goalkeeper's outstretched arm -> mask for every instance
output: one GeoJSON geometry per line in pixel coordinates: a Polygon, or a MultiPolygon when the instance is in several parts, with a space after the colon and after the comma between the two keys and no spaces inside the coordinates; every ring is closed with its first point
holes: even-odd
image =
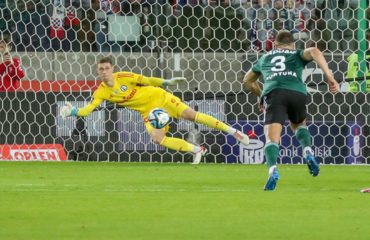
{"type": "Polygon", "coordinates": [[[92,104],[88,104],[85,108],[78,109],[74,107],[73,107],[71,103],[67,102],[66,104],[67,105],[62,107],[60,115],[62,116],[62,118],[68,117],[71,116],[75,116],[84,117],[89,115],[96,107],[96,106],[92,104]]]}
{"type": "Polygon", "coordinates": [[[140,83],[145,85],[156,86],[171,86],[176,85],[182,82],[186,81],[186,79],[182,77],[177,77],[167,80],[159,78],[151,77],[142,77],[144,78],[140,79],[140,83]]]}

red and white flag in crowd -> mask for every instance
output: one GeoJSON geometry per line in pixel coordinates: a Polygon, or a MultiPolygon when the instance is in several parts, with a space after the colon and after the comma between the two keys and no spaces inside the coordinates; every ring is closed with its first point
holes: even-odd
{"type": "Polygon", "coordinates": [[[53,13],[51,19],[51,28],[50,37],[53,38],[65,38],[65,34],[64,23],[66,15],[66,11],[64,6],[65,0],[54,0],[54,4],[53,13]]]}
{"type": "Polygon", "coordinates": [[[68,26],[79,26],[80,24],[80,22],[76,14],[76,10],[74,6],[72,4],[76,2],[72,0],[67,0],[67,6],[69,7],[66,7],[66,16],[65,25],[68,26]]]}

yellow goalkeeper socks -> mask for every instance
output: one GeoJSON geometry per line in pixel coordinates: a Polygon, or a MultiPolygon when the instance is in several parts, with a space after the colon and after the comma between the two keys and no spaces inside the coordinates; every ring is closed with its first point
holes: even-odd
{"type": "Polygon", "coordinates": [[[176,138],[167,137],[165,136],[161,142],[160,145],[170,149],[176,150],[178,151],[193,152],[194,150],[195,145],[189,143],[182,139],[176,138]]]}
{"type": "MultiPolygon", "coordinates": [[[[229,132],[229,131],[231,127],[224,123],[208,115],[201,113],[197,112],[195,119],[196,124],[197,123],[200,123],[212,128],[220,130],[224,132],[229,132]]],[[[235,133],[236,129],[232,132],[235,133]]]]}

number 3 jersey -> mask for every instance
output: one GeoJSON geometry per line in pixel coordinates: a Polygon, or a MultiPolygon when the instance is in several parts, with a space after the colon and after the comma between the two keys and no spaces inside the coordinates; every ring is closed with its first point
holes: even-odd
{"type": "Polygon", "coordinates": [[[265,95],[275,89],[287,89],[297,91],[302,93],[307,94],[307,90],[305,85],[302,80],[302,72],[305,67],[310,61],[304,60],[302,55],[304,50],[279,49],[275,49],[268,52],[260,58],[256,65],[251,68],[253,72],[262,74],[264,78],[265,82],[263,90],[261,97],[265,95]]]}

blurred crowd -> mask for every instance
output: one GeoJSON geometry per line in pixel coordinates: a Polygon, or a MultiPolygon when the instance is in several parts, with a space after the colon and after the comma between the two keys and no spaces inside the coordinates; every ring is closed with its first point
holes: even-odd
{"type": "MultiPolygon", "coordinates": [[[[21,52],[28,51],[96,51],[100,52],[153,51],[159,46],[169,47],[176,51],[249,51],[254,52],[270,50],[273,46],[275,36],[279,30],[285,29],[291,31],[297,41],[297,48],[316,46],[322,51],[337,52],[354,52],[358,47],[359,10],[366,20],[365,30],[369,29],[370,12],[369,0],[364,5],[360,6],[361,1],[355,0],[222,0],[31,0],[2,0],[0,4],[0,31],[11,35],[15,51],[21,52]],[[361,9],[365,6],[365,12],[361,9]]],[[[370,39],[369,31],[366,38],[370,39]]]]}

